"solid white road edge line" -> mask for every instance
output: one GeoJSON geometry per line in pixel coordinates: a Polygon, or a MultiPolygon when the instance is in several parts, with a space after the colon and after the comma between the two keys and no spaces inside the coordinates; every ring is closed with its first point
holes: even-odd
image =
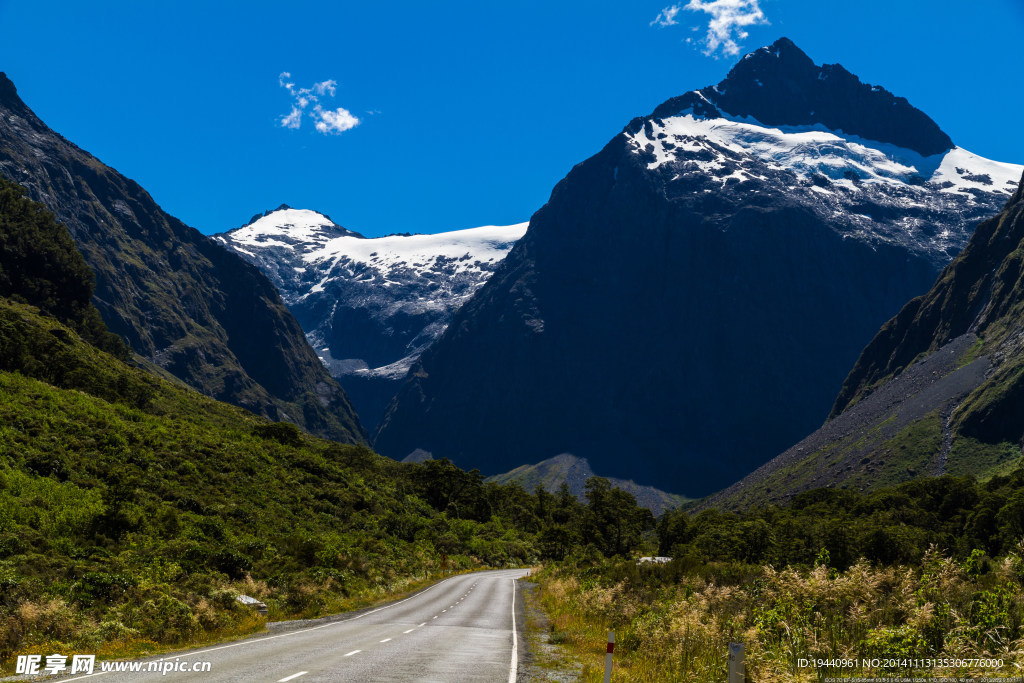
{"type": "Polygon", "coordinates": [[[508,678],[509,683],[516,683],[518,659],[517,650],[517,631],[515,615],[515,604],[516,594],[515,589],[516,583],[516,579],[512,579],[512,606],[511,610],[512,620],[512,651],[509,680],[508,678]]]}

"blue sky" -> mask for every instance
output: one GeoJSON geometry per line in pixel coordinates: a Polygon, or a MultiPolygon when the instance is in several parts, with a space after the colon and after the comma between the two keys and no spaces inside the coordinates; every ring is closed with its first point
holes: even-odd
{"type": "Polygon", "coordinates": [[[692,0],[717,14],[665,0],[617,2],[301,2],[63,2],[0,0],[0,68],[14,81],[23,99],[55,130],[144,186],[165,209],[207,234],[240,226],[254,213],[283,204],[321,210],[346,227],[371,236],[400,231],[429,232],[524,221],[546,201],[554,184],[575,164],[596,152],[634,116],[646,114],[667,98],[720,81],[736,59],[729,40],[743,53],[788,35],[818,63],[840,63],[869,83],[882,85],[928,113],[963,148],[998,160],[1024,163],[1024,136],[1015,130],[1024,107],[1019,44],[1024,32],[1024,4],[1021,0],[949,1],[692,0]],[[297,107],[298,129],[281,123],[297,107]],[[720,31],[708,33],[716,14],[720,31]],[[720,42],[709,56],[709,37],[720,42]]]}

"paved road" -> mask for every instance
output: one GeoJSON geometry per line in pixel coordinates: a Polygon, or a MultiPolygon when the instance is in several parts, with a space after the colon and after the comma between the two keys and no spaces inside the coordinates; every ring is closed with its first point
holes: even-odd
{"type": "Polygon", "coordinates": [[[209,673],[154,672],[99,673],[99,662],[94,675],[56,679],[63,681],[100,679],[102,683],[150,681],[255,681],[309,683],[316,681],[393,682],[417,681],[506,683],[515,680],[523,642],[513,623],[522,624],[522,600],[514,581],[526,570],[497,570],[456,576],[443,581],[407,599],[344,619],[252,638],[248,640],[184,652],[163,658],[167,661],[211,662],[209,673]]]}

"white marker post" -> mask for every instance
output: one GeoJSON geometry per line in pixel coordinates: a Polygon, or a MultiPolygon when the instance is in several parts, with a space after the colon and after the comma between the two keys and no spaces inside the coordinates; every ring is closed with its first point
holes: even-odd
{"type": "Polygon", "coordinates": [[[605,663],[604,683],[610,683],[611,679],[613,652],[614,652],[615,636],[614,631],[609,631],[605,663]]]}
{"type": "Polygon", "coordinates": [[[745,666],[744,657],[745,649],[743,643],[729,643],[728,668],[728,683],[745,683],[745,666]]]}

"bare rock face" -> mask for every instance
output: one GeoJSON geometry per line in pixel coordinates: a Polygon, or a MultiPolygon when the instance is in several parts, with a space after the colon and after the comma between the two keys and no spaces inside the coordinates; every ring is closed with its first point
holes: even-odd
{"type": "Polygon", "coordinates": [[[442,337],[414,363],[376,436],[375,447],[398,459],[419,448],[489,475],[568,451],[587,460],[600,473],[694,496],[707,494],[739,479],[822,424],[848,370],[878,327],[912,297],[926,291],[940,270],[966,244],[977,221],[997,211],[1013,191],[1022,167],[986,160],[954,146],[926,115],[879,87],[864,84],[837,65],[818,67],[785,38],[744,58],[721,84],[669,100],[648,117],[635,119],[599,153],[574,168],[530,221],[530,227],[489,281],[458,311],[442,337]]]}
{"type": "Polygon", "coordinates": [[[259,270],[162,210],[143,188],[49,129],[19,98],[13,84],[0,73],[0,175],[25,187],[30,197],[46,205],[68,229],[96,277],[94,302],[109,329],[124,338],[136,354],[205,394],[277,420],[289,420],[314,433],[343,441],[365,440],[365,434],[341,387],[332,379],[304,338],[301,328],[283,304],[272,284],[259,270]]]}

